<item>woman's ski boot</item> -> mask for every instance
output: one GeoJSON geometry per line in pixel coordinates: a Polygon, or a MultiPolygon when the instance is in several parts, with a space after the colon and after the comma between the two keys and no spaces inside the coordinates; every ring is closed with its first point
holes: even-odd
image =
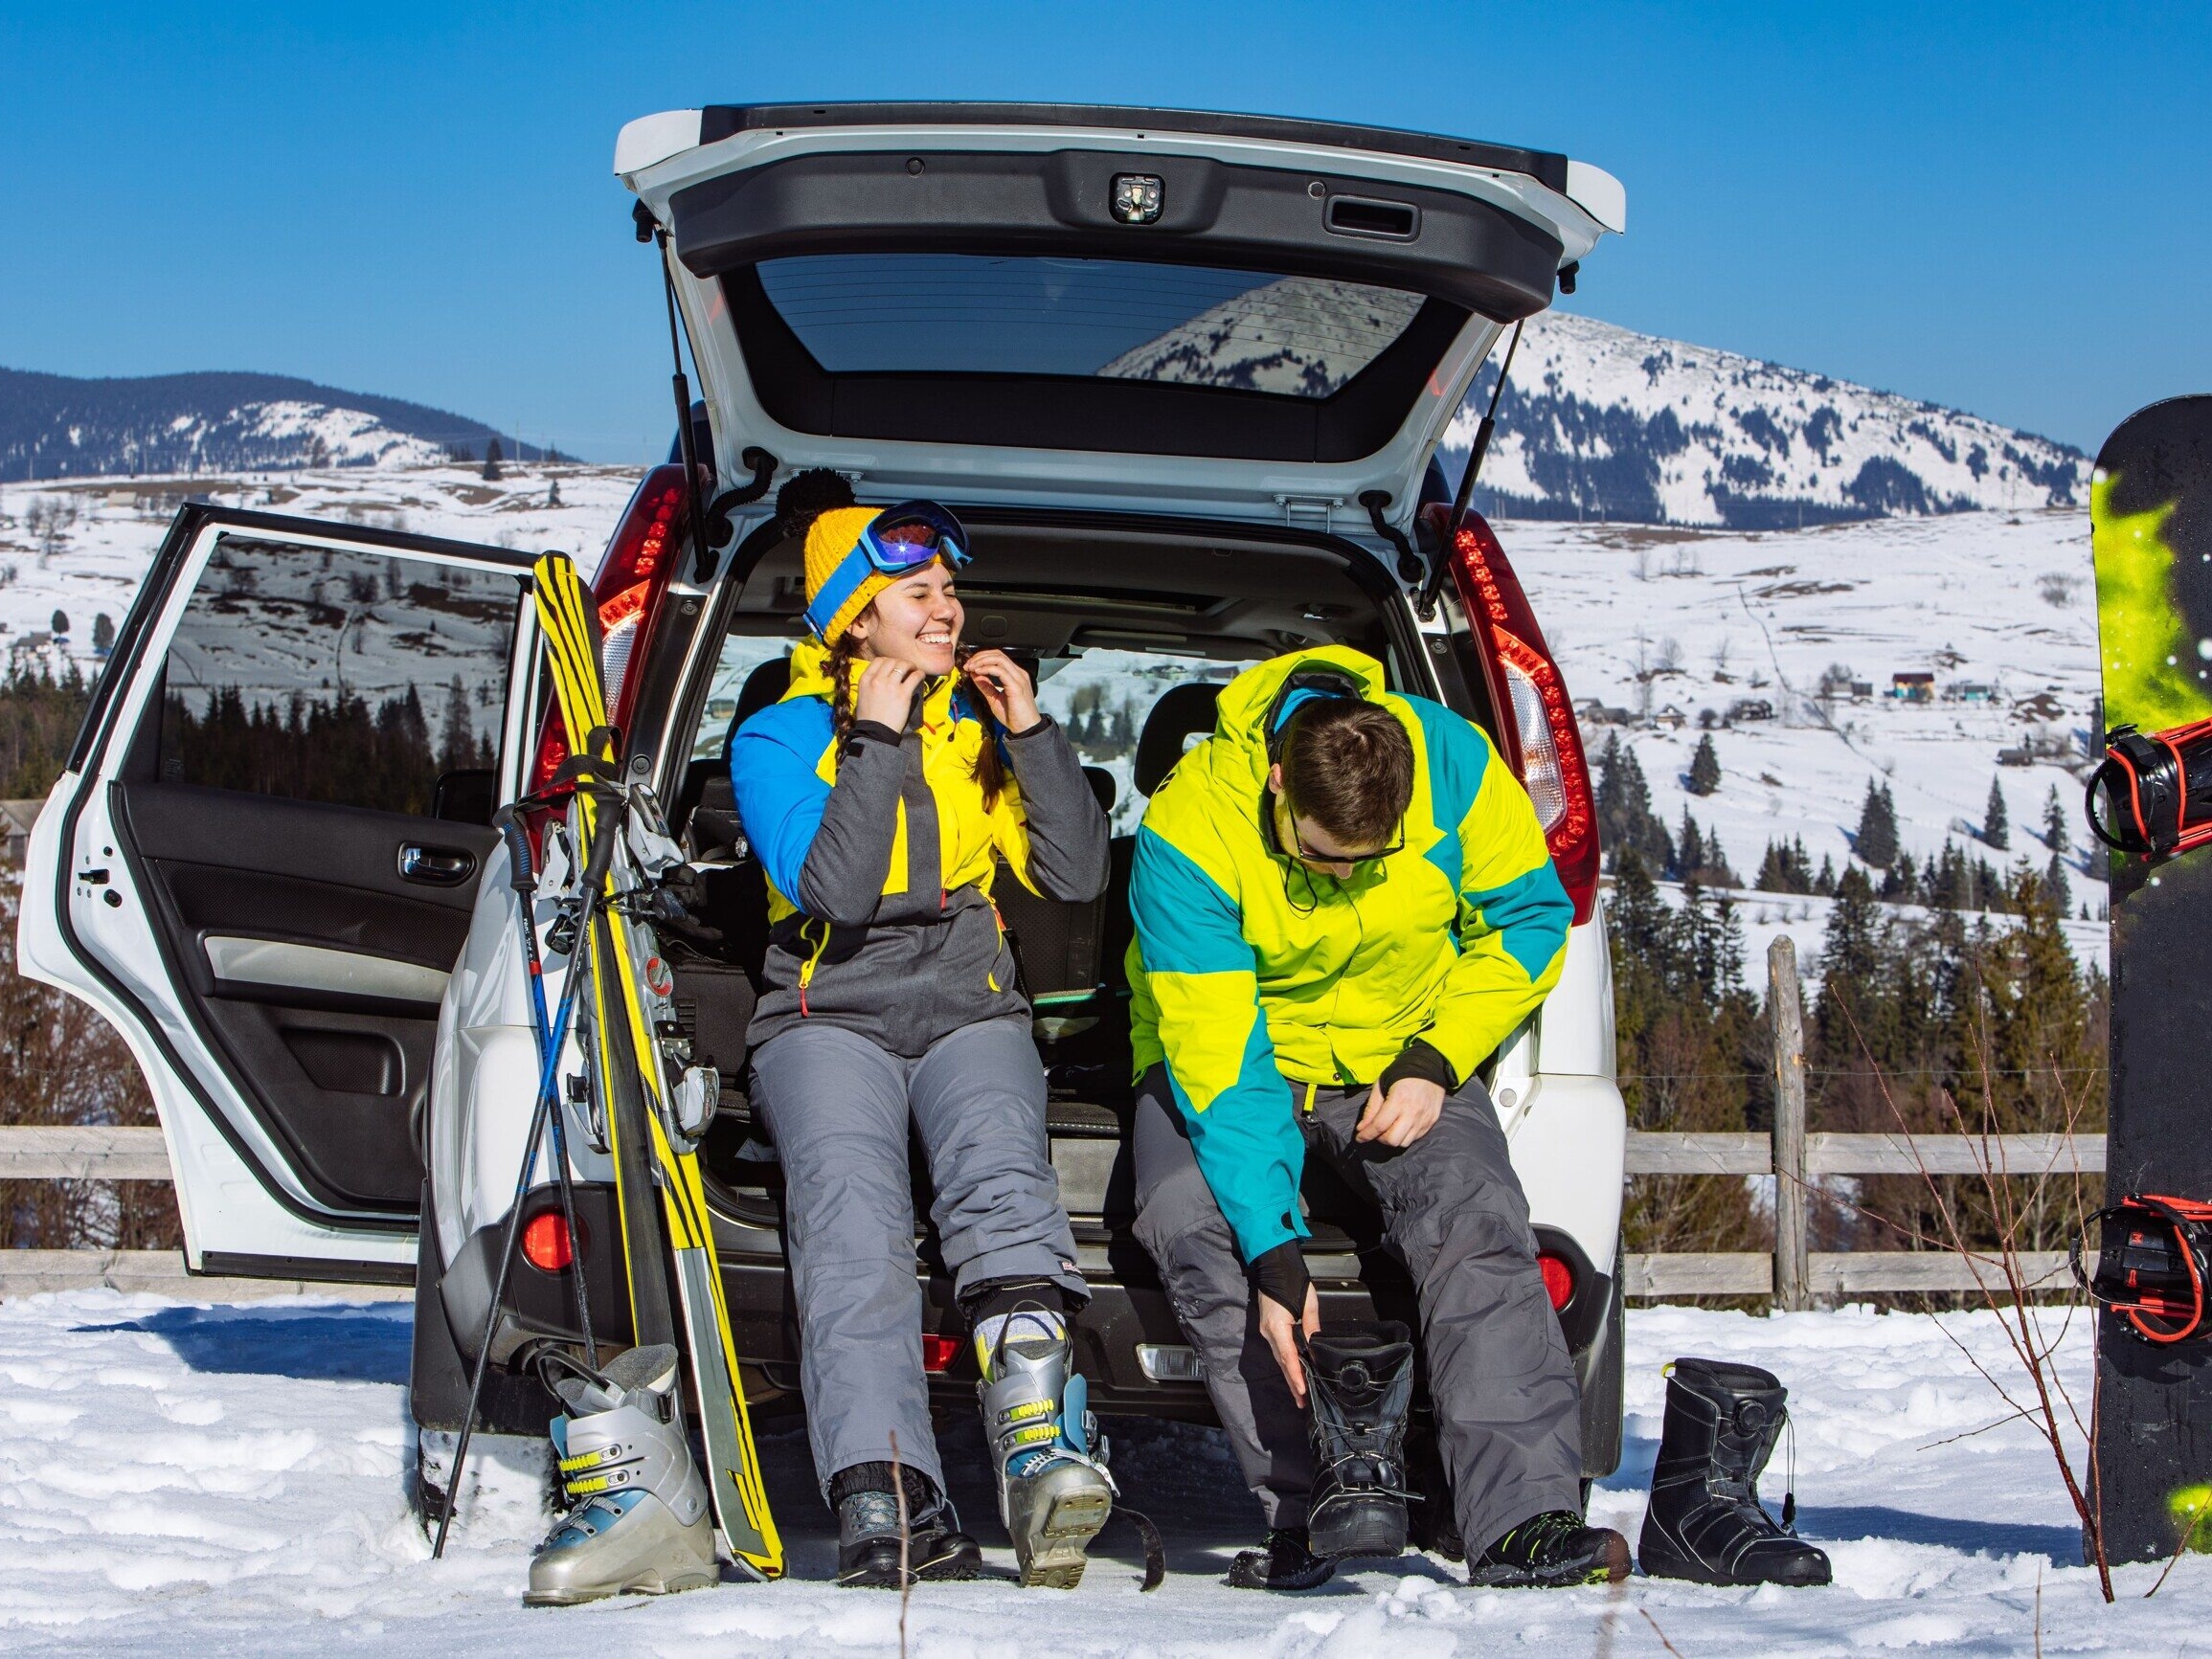
{"type": "Polygon", "coordinates": [[[1399,1322],[1349,1326],[1308,1338],[1306,1356],[1310,1428],[1316,1470],[1308,1528],[1311,1550],[1322,1558],[1394,1557],[1405,1551],[1409,1531],[1407,1477],[1404,1450],[1414,1371],[1411,1334],[1399,1322]]]}
{"type": "Polygon", "coordinates": [[[707,1489],[692,1460],[681,1413],[677,1349],[666,1344],[629,1349],[598,1373],[564,1356],[548,1356],[569,1374],[547,1379],[569,1411],[550,1424],[568,1513],[555,1526],[531,1561],[527,1605],[566,1605],[626,1592],[669,1593],[715,1583],[719,1574],[707,1489]]]}
{"type": "Polygon", "coordinates": [[[1003,1519],[1014,1545],[1023,1584],[1073,1589],[1084,1575],[1089,1542],[1107,1522],[1117,1494],[1087,1402],[1087,1384],[1072,1368],[1072,1344],[1061,1314],[1026,1305],[1009,1313],[983,1319],[976,1329],[976,1347],[983,1377],[978,1388],[985,1433],[991,1446],[1003,1519]]]}
{"type": "Polygon", "coordinates": [[[1655,1467],[1651,1501],[1638,1540],[1638,1558],[1646,1574],[1713,1584],[1822,1585],[1831,1581],[1831,1565],[1825,1554],[1794,1534],[1794,1493],[1786,1493],[1780,1524],[1766,1513],[1755,1485],[1787,1424],[1786,1391],[1773,1375],[1757,1367],[1698,1358],[1678,1359],[1669,1378],[1661,1442],[1655,1467]]]}
{"type": "MultiPolygon", "coordinates": [[[[872,1461],[849,1467],[831,1478],[828,1494],[839,1519],[838,1582],[847,1587],[901,1587],[901,1524],[893,1464],[872,1461]]],[[[928,1581],[974,1579],[982,1570],[982,1555],[976,1539],[960,1529],[957,1511],[923,1473],[911,1468],[902,1469],[907,1496],[905,1560],[907,1579],[928,1581]]]]}

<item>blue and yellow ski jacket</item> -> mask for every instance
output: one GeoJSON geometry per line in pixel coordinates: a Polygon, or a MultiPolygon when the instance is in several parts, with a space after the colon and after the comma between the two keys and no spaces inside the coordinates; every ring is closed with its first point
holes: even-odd
{"type": "Polygon", "coordinates": [[[1060,729],[1047,718],[1028,732],[996,738],[982,723],[956,675],[928,683],[899,733],[860,722],[841,744],[834,736],[826,648],[810,640],[793,649],[788,693],[734,731],[728,749],[733,790],[745,833],[767,876],[770,931],[761,996],[748,1038],[756,1046],[798,1020],[810,1019],[853,1029],[894,1053],[915,1058],[940,1036],[979,1020],[1028,1013],[990,894],[1001,860],[1023,885],[1051,900],[1089,901],[1104,888],[1108,872],[1107,828],[1096,799],[1060,729]],[[1000,741],[1011,776],[994,803],[986,803],[972,773],[982,744],[1000,741]]]}
{"type": "Polygon", "coordinates": [[[1388,692],[1383,665],[1349,647],[1325,647],[1275,659],[1249,668],[1222,690],[1214,734],[1185,754],[1150,801],[1136,844],[1130,895],[1136,934],[1128,955],[1136,1071],[1164,1062],[1199,1163],[1247,1261],[1307,1231],[1298,1208],[1304,1143],[1295,1116],[1301,1085],[1371,1085],[1415,1037],[1436,1049],[1462,1082],[1542,1000],[1559,975],[1572,911],[1528,796],[1480,729],[1429,699],[1388,692]],[[1402,849],[1339,881],[1280,854],[1267,831],[1267,716],[1290,676],[1304,667],[1349,676],[1407,726],[1416,764],[1402,849]]]}

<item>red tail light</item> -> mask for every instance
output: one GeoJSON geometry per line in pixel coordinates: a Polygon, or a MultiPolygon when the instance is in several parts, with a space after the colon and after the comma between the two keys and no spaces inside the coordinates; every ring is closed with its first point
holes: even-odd
{"type": "Polygon", "coordinates": [[[569,1267],[576,1257],[575,1244],[563,1215],[556,1210],[538,1214],[524,1224],[521,1246],[525,1259],[541,1271],[557,1272],[569,1267]]]}
{"type": "Polygon", "coordinates": [[[1555,1312],[1562,1311],[1572,1298],[1575,1289],[1575,1279],[1572,1267],[1563,1257],[1544,1252],[1539,1257],[1539,1265],[1546,1293],[1555,1312]]]}
{"type": "Polygon", "coordinates": [[[1583,744],[1563,680],[1525,596],[1493,531],[1480,516],[1470,511],[1464,515],[1452,538],[1452,572],[1484,662],[1493,704],[1500,711],[1507,754],[1533,800],[1556,868],[1573,904],[1575,923],[1586,922],[1593,912],[1600,864],[1595,807],[1583,744]]]}
{"type": "Polygon", "coordinates": [[[931,1374],[942,1374],[949,1371],[960,1352],[962,1345],[960,1338],[925,1333],[922,1336],[923,1370],[931,1374]]]}
{"type": "MultiPolygon", "coordinates": [[[[656,466],[645,474],[628,504],[592,583],[601,638],[600,658],[611,723],[626,735],[638,680],[630,672],[634,651],[649,635],[660,597],[682,554],[687,527],[688,493],[681,464],[656,466]]],[[[547,791],[569,752],[558,709],[550,706],[528,789],[533,795],[547,791]]]]}

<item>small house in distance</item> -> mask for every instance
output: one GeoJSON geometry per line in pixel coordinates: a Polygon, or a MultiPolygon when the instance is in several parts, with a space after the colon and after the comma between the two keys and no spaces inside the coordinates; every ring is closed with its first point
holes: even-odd
{"type": "Polygon", "coordinates": [[[1863,703],[1870,702],[1874,695],[1874,686],[1870,681],[1851,681],[1849,684],[1849,697],[1855,703],[1863,703]]]}
{"type": "Polygon", "coordinates": [[[1729,706],[1727,716],[1729,723],[1771,720],[1774,718],[1774,710],[1771,700],[1746,698],[1737,700],[1729,706]]]}
{"type": "Polygon", "coordinates": [[[1658,729],[1671,731],[1682,729],[1688,718],[1680,707],[1670,704],[1652,716],[1652,724],[1658,729]]]}
{"type": "Polygon", "coordinates": [[[1899,702],[1917,704],[1930,704],[1934,699],[1934,676],[1931,672],[1918,671],[1902,671],[1893,674],[1891,686],[1888,695],[1899,702]]]}
{"type": "Polygon", "coordinates": [[[23,863],[29,836],[45,803],[42,798],[0,800],[0,842],[4,842],[4,856],[7,865],[19,868],[23,863]]]}
{"type": "Polygon", "coordinates": [[[1996,702],[1997,688],[1989,683],[1959,681],[1946,686],[1943,695],[1946,702],[1986,705],[1996,702]]]}

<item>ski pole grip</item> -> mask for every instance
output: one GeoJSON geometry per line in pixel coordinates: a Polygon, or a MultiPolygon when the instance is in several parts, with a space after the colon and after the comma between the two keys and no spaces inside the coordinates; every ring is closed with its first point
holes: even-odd
{"type": "Polygon", "coordinates": [[[511,805],[495,812],[492,822],[503,838],[508,852],[511,871],[510,884],[518,893],[533,890],[535,883],[530,836],[511,805]]]}

